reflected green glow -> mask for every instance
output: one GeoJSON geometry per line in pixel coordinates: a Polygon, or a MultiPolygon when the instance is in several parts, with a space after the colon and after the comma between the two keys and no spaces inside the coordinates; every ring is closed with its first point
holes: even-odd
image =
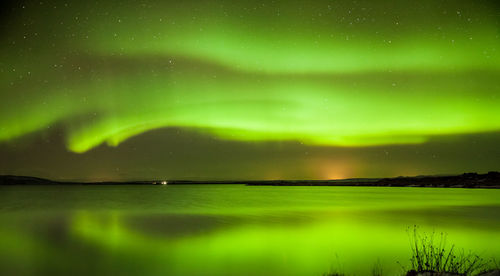
{"type": "Polygon", "coordinates": [[[491,15],[493,8],[457,2],[439,6],[433,1],[419,3],[417,9],[408,9],[414,2],[406,0],[394,5],[390,11],[376,1],[364,2],[359,6],[319,1],[307,6],[300,2],[282,3],[223,1],[168,3],[146,2],[139,11],[133,4],[72,4],[61,11],[44,6],[28,7],[26,12],[10,19],[8,24],[18,31],[5,33],[2,56],[10,62],[2,64],[0,107],[0,141],[11,141],[21,136],[61,125],[66,131],[67,146],[72,151],[82,153],[104,143],[115,147],[129,138],[154,129],[166,127],[189,128],[224,139],[244,141],[295,140],[311,145],[358,146],[423,143],[433,136],[494,131],[500,130],[500,104],[498,80],[500,67],[498,18],[491,15]],[[62,24],[43,12],[46,8],[51,14],[62,12],[62,24]],[[40,26],[22,24],[27,18],[47,22],[40,26]],[[38,37],[53,35],[52,45],[38,37]],[[93,10],[113,10],[101,15],[93,10]],[[37,35],[19,37],[24,32],[37,35]]]}
{"type": "MultiPolygon", "coordinates": [[[[106,219],[104,224],[89,214],[76,215],[73,226],[75,235],[79,238],[108,250],[119,252],[127,252],[132,255],[145,255],[152,259],[158,266],[150,269],[158,273],[165,270],[161,264],[180,262],[182,265],[168,269],[169,273],[180,274],[229,275],[233,273],[244,275],[317,275],[327,271],[333,266],[353,274],[366,275],[371,271],[373,264],[380,260],[386,275],[396,275],[400,270],[400,264],[406,266],[410,257],[408,236],[405,223],[389,225],[359,218],[359,214],[347,212],[323,217],[323,221],[333,221],[288,227],[252,225],[225,230],[209,235],[203,235],[174,240],[137,234],[122,222],[116,222],[116,217],[106,219]],[[194,260],[198,266],[189,266],[194,260]],[[252,263],[259,263],[257,267],[251,267],[252,263]]],[[[466,248],[475,252],[481,252],[482,256],[498,256],[500,243],[495,232],[486,232],[476,229],[452,229],[446,228],[448,241],[452,241],[457,248],[466,248]]],[[[420,231],[429,234],[436,230],[435,226],[425,225],[420,231]]],[[[440,226],[438,231],[446,230],[440,226]]]]}
{"type": "Polygon", "coordinates": [[[470,249],[486,258],[500,256],[499,221],[497,212],[500,205],[499,190],[461,189],[377,188],[337,187],[256,187],[210,185],[206,186],[134,187],[113,186],[49,187],[3,187],[0,198],[6,208],[0,214],[0,241],[4,246],[0,250],[0,273],[22,267],[33,267],[35,272],[24,275],[32,275],[41,270],[57,274],[73,271],[78,275],[140,274],[157,275],[320,275],[333,267],[343,269],[346,274],[367,275],[378,258],[386,275],[399,275],[400,267],[397,261],[405,265],[409,257],[409,243],[406,228],[418,224],[424,232],[447,232],[449,242],[460,248],[470,249]]]}

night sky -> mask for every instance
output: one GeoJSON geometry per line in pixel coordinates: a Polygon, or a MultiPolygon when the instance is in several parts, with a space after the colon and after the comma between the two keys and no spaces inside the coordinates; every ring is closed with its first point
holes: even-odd
{"type": "Polygon", "coordinates": [[[452,174],[500,170],[500,4],[496,1],[406,1],[237,1],[233,0],[177,1],[13,1],[3,3],[0,22],[0,174],[30,175],[62,180],[197,179],[324,179],[432,174],[452,174]]]}

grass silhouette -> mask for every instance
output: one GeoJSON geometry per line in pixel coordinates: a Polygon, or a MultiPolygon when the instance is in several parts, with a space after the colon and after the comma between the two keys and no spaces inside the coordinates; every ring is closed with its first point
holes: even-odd
{"type": "MultiPolygon", "coordinates": [[[[482,275],[486,273],[494,272],[498,274],[485,274],[483,275],[500,275],[500,263],[494,259],[487,261],[477,254],[463,249],[457,249],[455,244],[447,245],[447,235],[443,233],[436,234],[435,232],[428,234],[424,233],[420,234],[417,225],[407,229],[410,245],[411,254],[409,267],[403,267],[403,275],[410,276],[424,275],[429,276],[461,276],[482,275]]],[[[380,276],[384,275],[380,260],[377,260],[371,271],[371,276],[380,276]]],[[[345,276],[343,269],[337,270],[331,268],[330,272],[322,274],[324,276],[345,276]]],[[[342,267],[338,261],[338,255],[337,260],[339,267],[342,267]]]]}
{"type": "Polygon", "coordinates": [[[485,260],[478,255],[470,251],[466,251],[462,249],[457,250],[454,244],[447,246],[446,234],[442,233],[437,235],[434,232],[429,235],[418,233],[418,227],[414,225],[413,231],[409,230],[409,236],[412,255],[410,259],[411,268],[408,274],[413,275],[424,272],[443,273],[462,275],[473,275],[485,270],[488,264],[485,260]]]}

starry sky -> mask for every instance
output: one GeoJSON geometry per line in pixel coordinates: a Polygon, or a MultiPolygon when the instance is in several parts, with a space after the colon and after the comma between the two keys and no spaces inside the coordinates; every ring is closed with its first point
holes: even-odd
{"type": "Polygon", "coordinates": [[[202,179],[326,179],[431,174],[448,174],[500,170],[500,4],[496,1],[446,1],[442,0],[360,1],[280,1],[260,0],[110,1],[6,1],[0,15],[0,174],[32,175],[62,180],[202,179]]]}

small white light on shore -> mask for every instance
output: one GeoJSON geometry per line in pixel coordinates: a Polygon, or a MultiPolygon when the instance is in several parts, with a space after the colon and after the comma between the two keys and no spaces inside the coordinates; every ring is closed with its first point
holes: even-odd
{"type": "Polygon", "coordinates": [[[167,181],[162,181],[161,183],[162,185],[166,185],[167,183],[167,181]]]}

